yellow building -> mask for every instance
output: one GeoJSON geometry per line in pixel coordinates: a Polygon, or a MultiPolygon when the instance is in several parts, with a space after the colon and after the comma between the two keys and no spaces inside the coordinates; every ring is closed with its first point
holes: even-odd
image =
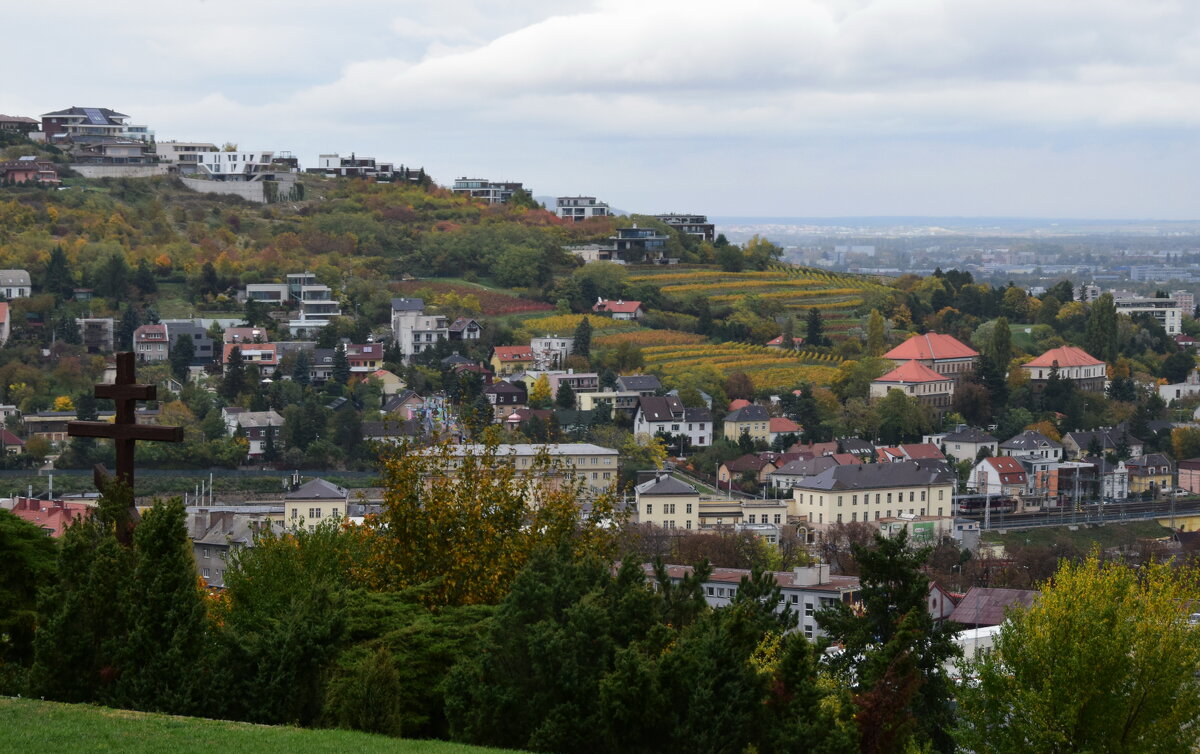
{"type": "Polygon", "coordinates": [[[834,466],[815,476],[796,480],[793,488],[794,512],[812,524],[822,525],[870,521],[906,514],[920,516],[953,516],[953,496],[957,478],[950,465],[943,461],[901,461],[889,463],[834,466]]]}
{"type": "MultiPolygon", "coordinates": [[[[495,447],[496,459],[512,463],[517,472],[531,470],[535,467],[538,456],[543,452],[548,454],[552,462],[561,464],[564,472],[582,480],[585,491],[597,494],[607,491],[619,476],[619,451],[587,443],[551,443],[547,444],[501,444],[495,447]]],[[[449,445],[452,466],[457,467],[463,457],[484,455],[485,446],[477,444],[449,445]]]]}
{"type": "Polygon", "coordinates": [[[1161,494],[1171,491],[1174,487],[1172,464],[1166,456],[1160,453],[1151,453],[1129,459],[1124,462],[1129,475],[1129,495],[1138,495],[1149,492],[1161,494]]]}
{"type": "Polygon", "coordinates": [[[641,524],[650,524],[669,530],[702,531],[728,527],[750,530],[772,542],[777,541],[780,527],[789,523],[791,500],[735,499],[703,499],[695,487],[660,471],[651,479],[635,486],[635,522],[641,524]]]}
{"type": "Polygon", "coordinates": [[[515,346],[495,346],[490,362],[491,368],[495,375],[508,375],[526,371],[534,366],[534,358],[532,348],[528,345],[517,345],[515,346]]]}
{"type": "Polygon", "coordinates": [[[322,479],[314,479],[285,494],[284,505],[284,520],[288,526],[306,524],[310,530],[323,521],[332,518],[346,519],[350,491],[322,479]]]}
{"type": "Polygon", "coordinates": [[[738,442],[743,433],[747,433],[754,440],[769,442],[770,428],[770,417],[765,407],[756,405],[748,405],[734,410],[725,416],[723,428],[723,437],[732,442],[738,442]]]}

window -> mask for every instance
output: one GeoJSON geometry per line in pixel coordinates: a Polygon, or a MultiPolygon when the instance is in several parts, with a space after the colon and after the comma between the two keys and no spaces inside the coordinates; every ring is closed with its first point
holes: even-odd
{"type": "Polygon", "coordinates": [[[710,586],[708,586],[707,588],[706,586],[707,593],[709,596],[713,596],[714,592],[714,588],[710,586]]]}
{"type": "Polygon", "coordinates": [[[837,523],[842,523],[842,514],[840,513],[838,514],[837,515],[837,523]]]}
{"type": "Polygon", "coordinates": [[[309,519],[317,519],[321,518],[322,513],[321,508],[309,508],[309,519]]]}
{"type": "Polygon", "coordinates": [[[837,503],[840,508],[843,504],[843,497],[844,496],[840,495],[837,498],[837,503]]]}
{"type": "Polygon", "coordinates": [[[853,522],[857,522],[857,512],[852,512],[852,517],[851,521],[853,522]]]}
{"type": "Polygon", "coordinates": [[[685,505],[685,511],[688,515],[692,513],[692,507],[693,507],[691,503],[689,503],[685,505]]]}
{"type": "Polygon", "coordinates": [[[880,518],[880,512],[881,511],[877,510],[875,512],[875,520],[879,520],[880,518]]]}
{"type": "Polygon", "coordinates": [[[920,498],[922,503],[926,501],[926,491],[922,489],[920,498]]]}
{"type": "Polygon", "coordinates": [[[810,617],[814,615],[814,606],[812,602],[806,600],[805,605],[805,615],[810,617]]]}
{"type": "Polygon", "coordinates": [[[685,529],[691,529],[691,527],[692,521],[689,519],[685,521],[685,529]]]}
{"type": "Polygon", "coordinates": [[[296,519],[298,518],[298,514],[299,512],[297,508],[293,508],[291,511],[291,517],[292,519],[296,519]]]}
{"type": "Polygon", "coordinates": [[[202,576],[207,580],[210,576],[210,569],[206,568],[202,568],[202,576]]]}
{"type": "Polygon", "coordinates": [[[939,501],[943,500],[944,494],[944,489],[940,490],[939,489],[939,493],[938,497],[939,501]]]}
{"type": "Polygon", "coordinates": [[[909,495],[909,502],[914,502],[915,498],[915,492],[910,490],[909,495]]]}
{"type": "Polygon", "coordinates": [[[852,496],[852,505],[857,505],[857,494],[853,495],[852,496]]]}
{"type": "Polygon", "coordinates": [[[891,504],[892,500],[892,493],[888,492],[890,493],[887,493],[887,503],[891,504]]]}
{"type": "Polygon", "coordinates": [[[651,503],[647,503],[646,506],[646,514],[648,515],[652,514],[653,504],[651,503]]]}
{"type": "Polygon", "coordinates": [[[780,524],[781,522],[781,514],[774,514],[774,521],[772,521],[776,524],[780,524]]]}

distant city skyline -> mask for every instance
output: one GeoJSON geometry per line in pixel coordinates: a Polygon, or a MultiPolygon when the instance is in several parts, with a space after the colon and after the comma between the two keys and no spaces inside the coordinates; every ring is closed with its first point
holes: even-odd
{"type": "Polygon", "coordinates": [[[126,2],[120,8],[65,0],[52,4],[14,4],[5,10],[10,62],[0,113],[33,116],[74,105],[114,108],[151,127],[160,139],[235,142],[243,148],[289,150],[311,167],[321,152],[357,153],[424,169],[444,186],[461,176],[523,181],[536,195],[593,195],[615,207],[640,212],[694,212],[727,217],[848,217],[883,216],[1197,219],[1194,176],[1200,160],[1200,59],[1194,53],[1200,3],[1115,0],[1100,3],[834,0],[659,0],[532,0],[514,5],[496,0],[362,0],[340,4],[302,0],[126,2]]]}

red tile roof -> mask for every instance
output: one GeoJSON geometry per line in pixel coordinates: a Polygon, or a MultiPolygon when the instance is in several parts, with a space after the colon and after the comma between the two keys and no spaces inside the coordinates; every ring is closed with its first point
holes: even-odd
{"type": "Polygon", "coordinates": [[[1027,475],[1023,466],[1014,458],[1006,456],[1002,457],[988,457],[984,461],[996,471],[1002,484],[1024,484],[1027,480],[1027,475]]]}
{"type": "Polygon", "coordinates": [[[593,312],[625,313],[632,314],[642,307],[641,301],[619,301],[604,300],[596,303],[593,307],[593,312]]]}
{"type": "Polygon", "coordinates": [[[795,422],[785,417],[772,417],[769,421],[768,425],[770,433],[797,433],[801,431],[801,427],[795,422]]]}
{"type": "MultiPolygon", "coordinates": [[[[783,336],[782,334],[766,342],[766,346],[783,346],[783,336]]],[[[797,336],[792,337],[793,345],[803,344],[805,338],[797,336]]]]}
{"type": "Polygon", "coordinates": [[[951,336],[938,333],[928,333],[923,335],[915,335],[885,354],[884,358],[895,360],[931,360],[972,358],[978,356],[978,352],[951,336]]]}
{"type": "Polygon", "coordinates": [[[947,382],[953,379],[938,373],[926,366],[915,360],[911,360],[875,380],[875,382],[902,383],[916,383],[947,382]]]}
{"type": "Polygon", "coordinates": [[[729,412],[735,411],[741,408],[751,405],[750,401],[743,399],[736,399],[731,401],[728,408],[729,412]]]}
{"type": "Polygon", "coordinates": [[[509,361],[533,361],[532,346],[524,345],[517,345],[515,346],[494,346],[494,353],[497,359],[502,362],[509,361]]]}
{"type": "Polygon", "coordinates": [[[923,460],[930,459],[934,460],[945,459],[945,455],[940,450],[937,446],[929,443],[922,443],[920,444],[906,444],[899,446],[901,451],[911,460],[923,460]]]}
{"type": "Polygon", "coordinates": [[[1027,367],[1041,367],[1048,368],[1057,363],[1059,368],[1102,365],[1105,363],[1079,348],[1071,346],[1062,346],[1047,351],[1038,357],[1022,366],[1027,367]]]}

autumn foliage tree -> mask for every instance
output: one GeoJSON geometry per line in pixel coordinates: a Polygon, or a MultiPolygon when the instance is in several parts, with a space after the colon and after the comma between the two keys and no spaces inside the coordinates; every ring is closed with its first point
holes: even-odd
{"type": "Polygon", "coordinates": [[[382,514],[368,522],[363,531],[370,554],[361,576],[375,589],[398,590],[419,587],[424,601],[431,606],[498,603],[538,546],[566,541],[577,555],[609,555],[613,540],[608,524],[619,519],[613,493],[594,495],[589,510],[581,516],[581,503],[585,495],[582,479],[544,451],[519,468],[515,459],[500,454],[495,443],[479,445],[474,453],[457,454],[452,446],[444,443],[426,449],[402,444],[383,458],[384,498],[382,514]]]}

